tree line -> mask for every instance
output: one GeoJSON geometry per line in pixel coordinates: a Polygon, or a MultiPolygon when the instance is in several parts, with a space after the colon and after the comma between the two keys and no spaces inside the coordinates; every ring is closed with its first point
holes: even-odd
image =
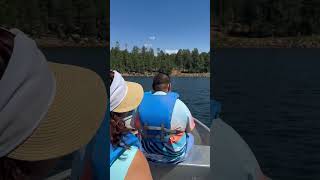
{"type": "Polygon", "coordinates": [[[162,50],[158,48],[156,53],[152,48],[148,48],[143,45],[140,49],[138,46],[134,46],[130,52],[128,49],[120,49],[120,44],[117,42],[115,46],[111,48],[111,69],[115,69],[123,73],[139,73],[143,74],[161,71],[168,73],[178,72],[189,73],[206,73],[210,71],[210,59],[209,52],[199,52],[197,48],[195,48],[191,51],[187,49],[179,49],[177,53],[171,54],[166,53],[162,50]]]}
{"type": "Polygon", "coordinates": [[[29,0],[25,1],[17,0],[0,0],[0,22],[2,26],[15,27],[19,28],[33,36],[40,36],[44,34],[53,34],[61,38],[66,38],[72,34],[78,36],[93,37],[101,39],[106,39],[107,29],[107,20],[106,16],[107,12],[107,2],[103,0],[94,0],[90,1],[84,0],[29,0]]]}
{"type": "Polygon", "coordinates": [[[237,36],[253,36],[257,37],[266,36],[307,36],[315,34],[320,34],[320,1],[316,0],[216,0],[213,5],[214,21],[216,28],[226,33],[237,36]]]}

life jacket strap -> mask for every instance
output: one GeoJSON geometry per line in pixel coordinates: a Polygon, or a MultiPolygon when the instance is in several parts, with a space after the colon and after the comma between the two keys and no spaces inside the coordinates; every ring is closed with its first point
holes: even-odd
{"type": "Polygon", "coordinates": [[[159,127],[153,126],[147,126],[145,125],[143,129],[146,131],[147,130],[153,130],[162,131],[168,134],[178,134],[183,132],[185,131],[174,130],[168,129],[163,126],[159,127]]]}
{"type": "Polygon", "coordinates": [[[165,128],[163,123],[162,122],[161,127],[151,126],[146,125],[146,123],[143,127],[143,130],[140,130],[140,135],[141,133],[142,138],[147,139],[160,139],[161,142],[165,142],[164,138],[168,135],[174,135],[179,134],[184,132],[185,131],[173,130],[165,128]],[[148,131],[158,131],[161,133],[155,134],[149,134],[148,131]]]}

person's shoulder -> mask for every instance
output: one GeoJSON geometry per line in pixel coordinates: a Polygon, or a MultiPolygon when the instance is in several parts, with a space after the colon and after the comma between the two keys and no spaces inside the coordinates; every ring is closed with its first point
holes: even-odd
{"type": "Polygon", "coordinates": [[[128,171],[127,175],[125,179],[128,180],[133,180],[137,179],[146,180],[152,180],[152,176],[150,170],[150,168],[148,162],[143,154],[140,150],[137,150],[137,151],[128,171]]]}
{"type": "Polygon", "coordinates": [[[187,105],[181,100],[179,99],[177,99],[175,105],[181,108],[184,108],[188,109],[187,105]]]}
{"type": "Polygon", "coordinates": [[[182,100],[178,99],[177,99],[175,104],[175,108],[176,108],[180,111],[184,111],[188,113],[190,112],[189,108],[187,106],[182,100]]]}

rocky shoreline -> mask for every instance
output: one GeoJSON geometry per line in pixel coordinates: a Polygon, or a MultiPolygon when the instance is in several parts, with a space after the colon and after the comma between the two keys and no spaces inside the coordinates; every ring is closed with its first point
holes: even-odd
{"type": "Polygon", "coordinates": [[[80,48],[85,47],[97,48],[101,48],[106,47],[106,43],[101,42],[97,43],[88,43],[85,41],[83,41],[79,43],[74,43],[76,42],[62,40],[56,39],[35,39],[35,40],[39,47],[46,48],[55,48],[72,47],[76,47],[80,48]]]}
{"type": "MultiPolygon", "coordinates": [[[[209,78],[210,77],[210,73],[179,73],[175,74],[172,74],[169,76],[174,77],[205,77],[209,78]]],[[[156,73],[123,73],[121,74],[125,77],[152,77],[156,75],[156,73]]]]}
{"type": "Polygon", "coordinates": [[[76,34],[67,38],[59,38],[54,36],[46,35],[48,36],[35,37],[34,39],[39,47],[46,48],[75,47],[90,47],[95,48],[93,47],[101,48],[106,47],[107,43],[105,40],[100,40],[96,38],[92,37],[82,37],[79,35],[76,34]]]}
{"type": "Polygon", "coordinates": [[[214,48],[320,48],[320,36],[311,36],[291,37],[270,37],[256,38],[238,37],[230,36],[223,34],[220,32],[213,32],[214,34],[213,38],[214,36],[213,44],[214,48]]]}
{"type": "Polygon", "coordinates": [[[39,38],[34,38],[39,47],[46,48],[50,48],[69,47],[97,47],[101,48],[106,47],[107,44],[106,41],[103,41],[91,38],[80,38],[76,40],[75,40],[71,38],[67,39],[61,39],[54,37],[43,37],[39,38]]]}

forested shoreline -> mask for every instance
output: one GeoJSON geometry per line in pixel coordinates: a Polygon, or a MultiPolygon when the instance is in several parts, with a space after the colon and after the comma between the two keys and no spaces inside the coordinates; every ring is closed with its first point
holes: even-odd
{"type": "Polygon", "coordinates": [[[218,48],[320,48],[320,35],[307,36],[297,37],[257,37],[253,38],[234,36],[229,36],[224,34],[220,32],[211,32],[213,33],[215,38],[211,42],[211,47],[218,48]]]}
{"type": "Polygon", "coordinates": [[[18,28],[30,35],[38,42],[40,46],[48,47],[81,46],[105,46],[108,31],[107,26],[107,5],[106,1],[96,0],[89,1],[83,0],[30,0],[26,1],[12,0],[0,0],[0,25],[9,28],[18,28]]]}
{"type": "Polygon", "coordinates": [[[111,48],[111,69],[115,69],[127,75],[135,75],[139,76],[142,75],[146,76],[151,75],[159,71],[165,72],[175,76],[188,76],[188,74],[193,74],[193,76],[207,76],[210,71],[210,59],[209,52],[199,52],[197,47],[190,51],[189,49],[179,49],[176,54],[169,54],[160,49],[155,50],[151,48],[134,46],[130,52],[128,49],[120,49],[120,44],[117,42],[115,46],[111,48]]]}
{"type": "Polygon", "coordinates": [[[221,32],[230,36],[234,36],[251,38],[280,37],[302,37],[320,35],[320,1],[316,0],[216,0],[213,6],[213,10],[214,16],[213,20],[214,25],[213,29],[218,32],[221,32]]]}

